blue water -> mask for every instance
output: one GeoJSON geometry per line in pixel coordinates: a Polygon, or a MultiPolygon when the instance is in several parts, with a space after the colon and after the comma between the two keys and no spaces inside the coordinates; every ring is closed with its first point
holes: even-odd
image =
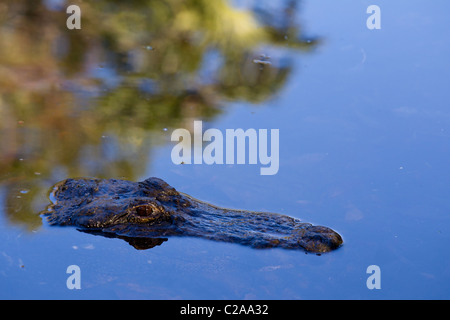
{"type": "MultiPolygon", "coordinates": [[[[275,96],[261,103],[229,102],[221,115],[203,123],[206,127],[222,130],[239,128],[280,129],[280,170],[275,176],[259,175],[260,165],[174,165],[170,157],[174,143],[170,142],[171,127],[152,134],[163,142],[151,147],[151,160],[136,180],[154,176],[162,178],[178,190],[219,206],[281,213],[335,229],[343,236],[344,245],[336,251],[321,255],[279,249],[257,250],[238,245],[193,238],[171,238],[162,245],[148,250],[138,251],[123,241],[82,233],[73,228],[49,227],[45,221],[30,228],[12,222],[6,218],[6,183],[0,190],[0,298],[84,299],[450,299],[450,195],[448,186],[450,179],[450,113],[449,104],[450,48],[448,10],[450,6],[446,1],[377,1],[382,13],[381,30],[368,30],[366,25],[368,1],[351,1],[312,0],[302,2],[298,18],[307,33],[323,39],[315,49],[308,53],[288,52],[294,67],[285,85],[275,96]],[[79,265],[81,272],[81,290],[69,290],[66,285],[68,265],[79,265]],[[379,265],[381,288],[370,290],[366,284],[369,265],[379,265]]],[[[64,171],[42,181],[42,189],[34,205],[37,211],[45,208],[47,188],[64,176],[64,171]]]]}

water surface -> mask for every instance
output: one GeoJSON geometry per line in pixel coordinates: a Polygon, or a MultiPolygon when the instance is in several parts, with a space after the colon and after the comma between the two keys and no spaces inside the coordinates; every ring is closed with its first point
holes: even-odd
{"type": "Polygon", "coordinates": [[[81,4],[82,30],[67,30],[65,3],[58,1],[3,1],[0,10],[0,298],[73,299],[448,299],[450,295],[449,208],[450,113],[449,109],[450,41],[447,34],[449,27],[446,1],[377,1],[382,13],[381,30],[369,30],[366,26],[368,1],[243,1],[164,1],[85,1],[81,4]],[[82,233],[73,228],[50,227],[38,214],[49,203],[48,192],[58,180],[81,176],[142,180],[152,175],[163,179],[180,191],[220,206],[281,213],[336,229],[344,238],[344,247],[323,256],[279,249],[257,250],[237,245],[192,238],[172,238],[158,247],[140,251],[120,240],[82,233]],[[175,165],[171,160],[171,132],[177,128],[192,129],[193,120],[202,120],[205,128],[280,129],[280,169],[275,176],[260,176],[260,165],[175,165]],[[81,290],[68,290],[66,267],[75,264],[81,268],[81,290]],[[369,265],[381,267],[381,289],[368,290],[366,283],[369,265]],[[270,64],[254,63],[262,59],[270,64]]]}

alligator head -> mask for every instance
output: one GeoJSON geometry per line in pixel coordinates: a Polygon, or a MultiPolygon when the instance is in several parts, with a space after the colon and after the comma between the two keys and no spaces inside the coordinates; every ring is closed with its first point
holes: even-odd
{"type": "Polygon", "coordinates": [[[161,179],[151,178],[139,182],[111,179],[67,179],[54,186],[51,196],[52,203],[43,214],[51,225],[74,226],[82,231],[105,236],[122,238],[138,249],[146,249],[162,243],[170,236],[195,236],[220,241],[238,243],[256,248],[280,247],[291,249],[304,249],[311,252],[326,252],[338,248],[343,242],[341,236],[330,228],[312,225],[288,216],[272,213],[235,210],[220,208],[200,201],[178,192],[161,179]]]}

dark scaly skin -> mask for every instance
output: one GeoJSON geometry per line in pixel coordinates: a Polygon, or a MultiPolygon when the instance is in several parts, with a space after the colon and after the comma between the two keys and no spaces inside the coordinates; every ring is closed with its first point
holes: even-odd
{"type": "Polygon", "coordinates": [[[51,195],[52,203],[43,213],[51,225],[74,226],[83,231],[108,237],[122,238],[138,249],[146,249],[159,245],[171,236],[194,236],[219,241],[237,243],[255,248],[268,248],[277,247],[289,249],[304,249],[309,252],[322,253],[338,248],[343,242],[341,236],[330,228],[309,224],[288,216],[273,213],[257,212],[220,208],[200,201],[178,192],[161,179],[153,178],[140,182],[110,179],[82,179],[66,179],[55,186],[51,195]]]}

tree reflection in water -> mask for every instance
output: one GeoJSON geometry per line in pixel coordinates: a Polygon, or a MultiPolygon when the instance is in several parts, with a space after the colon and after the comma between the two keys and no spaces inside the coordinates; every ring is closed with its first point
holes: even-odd
{"type": "Polygon", "coordinates": [[[316,46],[317,40],[304,37],[295,18],[298,2],[294,0],[280,1],[275,5],[268,1],[252,8],[238,9],[225,0],[141,0],[127,1],[93,0],[74,3],[81,7],[82,30],[69,30],[66,26],[66,8],[62,1],[30,1],[4,0],[0,5],[0,180],[0,194],[4,199],[4,211],[12,222],[26,224],[30,230],[40,225],[41,221],[35,202],[44,201],[45,192],[55,180],[71,176],[121,177],[133,180],[145,171],[152,145],[164,143],[159,133],[163,128],[188,127],[192,119],[207,120],[220,114],[228,101],[245,101],[257,104],[276,94],[286,81],[292,67],[289,57],[293,50],[307,50],[316,46]],[[265,56],[275,52],[276,58],[265,56]]]}

